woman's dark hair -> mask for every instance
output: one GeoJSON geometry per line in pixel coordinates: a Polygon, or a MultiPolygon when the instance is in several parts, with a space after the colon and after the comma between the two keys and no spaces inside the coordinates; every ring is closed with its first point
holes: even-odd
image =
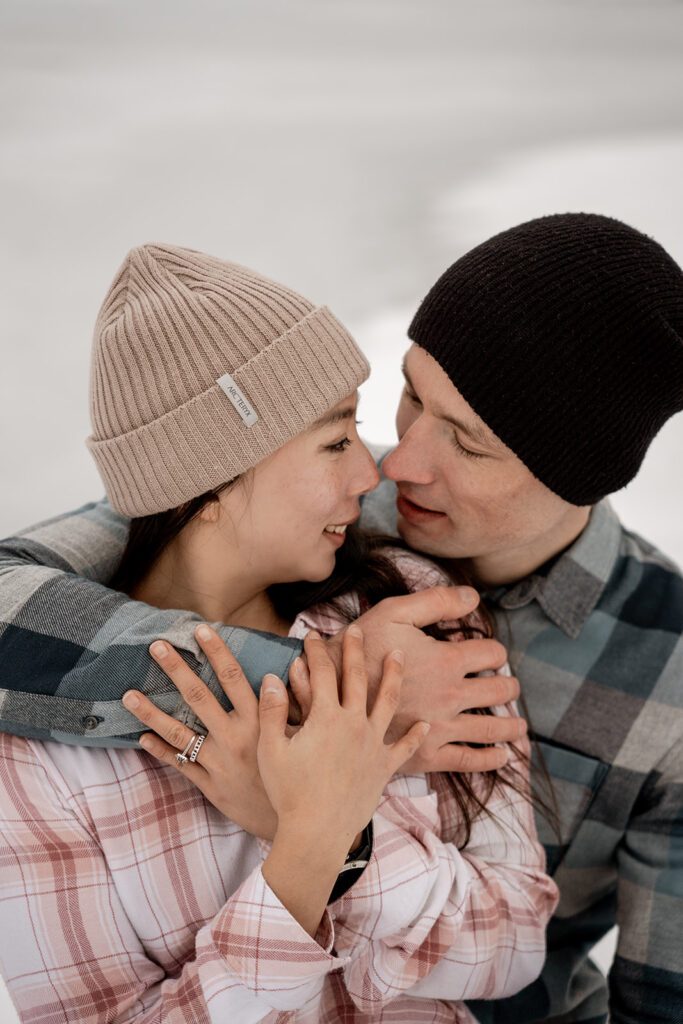
{"type": "Polygon", "coordinates": [[[217,500],[219,495],[233,485],[240,478],[236,478],[215,489],[205,493],[176,508],[131,520],[128,538],[120,563],[109,584],[111,588],[130,594],[147,575],[165,549],[210,501],[217,500]]]}
{"type": "MultiPolygon", "coordinates": [[[[404,542],[392,536],[364,531],[354,524],[347,528],[345,542],[337,553],[335,569],[328,578],[320,582],[279,583],[271,586],[268,591],[277,613],[292,619],[303,610],[319,604],[331,604],[344,619],[351,621],[353,616],[339,599],[352,591],[359,599],[361,613],[387,597],[405,595],[412,591],[388,551],[392,549],[410,550],[404,542]]],[[[128,540],[119,566],[109,586],[130,594],[150,571],[164,550],[209,502],[238,481],[239,477],[174,509],[131,520],[128,540]]],[[[540,812],[553,823],[555,813],[538,793],[530,794],[525,776],[507,766],[503,770],[478,773],[484,780],[483,792],[476,792],[471,775],[463,773],[445,773],[462,817],[461,848],[469,841],[473,821],[482,813],[488,813],[486,804],[496,786],[508,786],[531,800],[540,812]]],[[[475,614],[459,621],[451,630],[436,624],[424,628],[424,632],[438,639],[482,637],[493,637],[493,618],[482,603],[475,614]]],[[[450,562],[431,558],[454,584],[471,585],[465,573],[450,562]]],[[[524,763],[529,759],[513,745],[507,744],[524,763]]],[[[475,714],[494,714],[490,708],[472,709],[475,714]]]]}

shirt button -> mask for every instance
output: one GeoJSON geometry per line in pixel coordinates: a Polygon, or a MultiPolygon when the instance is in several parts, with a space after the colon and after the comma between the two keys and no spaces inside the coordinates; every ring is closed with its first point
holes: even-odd
{"type": "Polygon", "coordinates": [[[87,730],[90,731],[98,727],[100,723],[100,719],[98,717],[90,715],[91,716],[85,716],[82,720],[83,727],[87,730]]]}

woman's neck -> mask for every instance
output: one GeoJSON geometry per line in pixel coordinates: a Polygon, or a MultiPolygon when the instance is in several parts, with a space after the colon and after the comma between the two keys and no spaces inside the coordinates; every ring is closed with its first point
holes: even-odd
{"type": "Polygon", "coordinates": [[[201,616],[206,622],[218,622],[275,633],[284,636],[288,634],[291,623],[277,612],[267,591],[270,582],[256,580],[252,567],[242,568],[234,560],[216,556],[215,551],[192,543],[179,543],[175,541],[168,546],[144,578],[133,589],[130,596],[160,608],[187,609],[201,616]]]}

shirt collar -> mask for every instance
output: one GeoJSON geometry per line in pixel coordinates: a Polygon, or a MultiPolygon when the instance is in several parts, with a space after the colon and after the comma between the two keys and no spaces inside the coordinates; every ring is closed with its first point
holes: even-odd
{"type": "Polygon", "coordinates": [[[587,525],[574,543],[556,559],[548,570],[534,573],[513,585],[490,593],[489,597],[503,609],[515,609],[523,607],[535,599],[548,617],[571,638],[577,637],[589,615],[593,612],[612,572],[619,552],[621,528],[618,520],[609,502],[605,499],[593,508],[587,525]]]}

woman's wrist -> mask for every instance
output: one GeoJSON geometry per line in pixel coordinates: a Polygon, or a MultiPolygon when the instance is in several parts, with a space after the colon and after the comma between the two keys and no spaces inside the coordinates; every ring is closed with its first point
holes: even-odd
{"type": "Polygon", "coordinates": [[[279,824],[270,850],[262,866],[262,872],[264,879],[282,904],[308,934],[314,938],[338,876],[346,860],[348,842],[309,828],[297,828],[293,823],[279,824]]]}
{"type": "Polygon", "coordinates": [[[301,819],[292,817],[286,818],[279,818],[272,847],[282,851],[294,861],[301,860],[312,866],[336,865],[338,870],[355,844],[358,836],[340,832],[330,823],[328,827],[324,822],[312,820],[308,817],[301,819]]]}

